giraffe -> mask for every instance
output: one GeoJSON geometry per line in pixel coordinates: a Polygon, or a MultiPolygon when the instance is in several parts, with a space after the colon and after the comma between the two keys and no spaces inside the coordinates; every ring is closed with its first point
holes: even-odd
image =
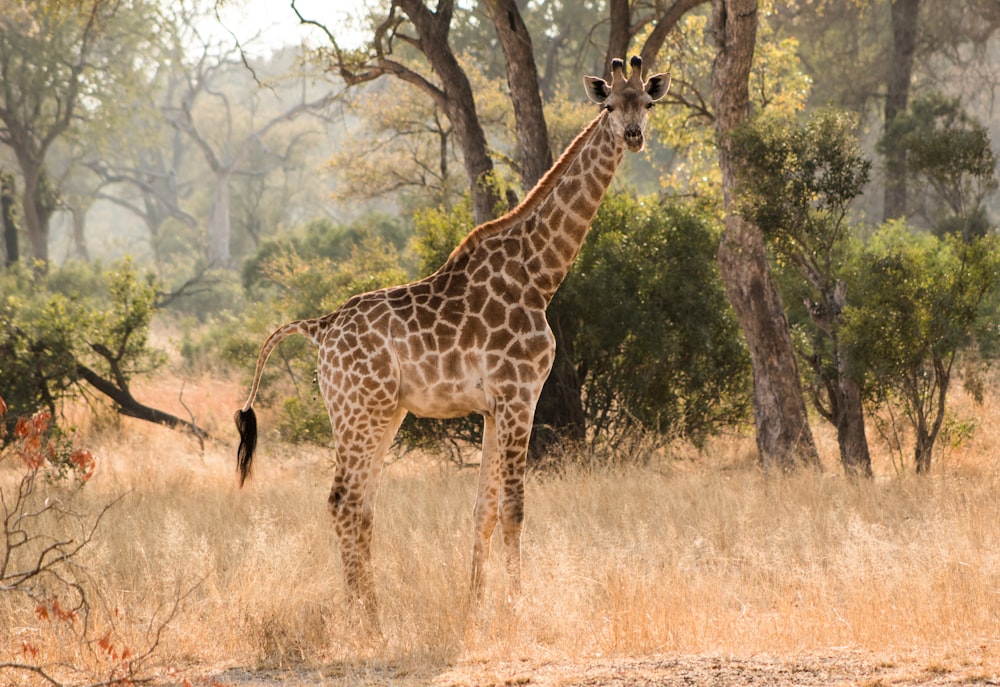
{"type": "Polygon", "coordinates": [[[642,149],[649,108],[666,94],[670,83],[669,74],[655,74],[643,82],[640,57],[633,56],[628,79],[622,59],[612,60],[612,83],[591,75],[584,79],[589,98],[602,106],[597,117],[582,131],[523,201],[505,216],[474,228],[434,274],[409,284],[356,295],[333,312],[317,318],[290,322],[273,331],[261,347],[248,400],[235,416],[241,439],[236,460],[241,488],[250,475],[258,425],[252,407],[268,356],[280,341],[293,334],[303,335],[318,347],[317,379],[333,431],[337,461],[327,507],[333,515],[349,597],[377,624],[371,553],[374,499],[384,456],[407,412],[441,419],[480,413],[484,419],[482,455],[473,514],[474,532],[470,593],[475,601],[481,600],[491,537],[499,521],[505,551],[509,600],[520,597],[520,551],[527,447],[536,403],[554,359],[555,341],[545,316],[546,308],[573,263],[626,148],[634,152],[642,149]]]}

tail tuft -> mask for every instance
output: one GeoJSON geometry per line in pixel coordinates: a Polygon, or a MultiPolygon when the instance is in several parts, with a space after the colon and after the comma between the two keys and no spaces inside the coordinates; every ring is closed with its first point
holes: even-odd
{"type": "Polygon", "coordinates": [[[239,486],[243,486],[246,479],[250,476],[253,457],[257,439],[257,422],[254,410],[250,408],[237,410],[234,419],[241,438],[237,454],[237,467],[239,474],[239,486]]]}

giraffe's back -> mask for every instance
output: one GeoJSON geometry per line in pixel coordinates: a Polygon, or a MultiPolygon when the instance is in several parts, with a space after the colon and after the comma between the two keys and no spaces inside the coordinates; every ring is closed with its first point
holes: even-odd
{"type": "Polygon", "coordinates": [[[348,395],[352,384],[375,379],[380,390],[390,388],[397,403],[418,416],[445,418],[476,414],[493,415],[498,401],[511,400],[533,404],[550,369],[555,342],[544,316],[544,300],[526,290],[517,269],[490,263],[491,244],[504,240],[499,237],[485,241],[475,252],[488,256],[473,263],[457,265],[410,284],[355,296],[328,317],[328,332],[320,347],[320,365],[329,364],[335,385],[348,395]]]}

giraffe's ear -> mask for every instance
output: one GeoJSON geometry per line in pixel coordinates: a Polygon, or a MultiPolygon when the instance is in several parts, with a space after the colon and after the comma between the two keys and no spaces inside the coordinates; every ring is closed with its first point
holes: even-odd
{"type": "Polygon", "coordinates": [[[584,81],[588,97],[596,103],[603,104],[610,95],[610,88],[605,80],[599,77],[585,76],[584,81]]]}
{"type": "Polygon", "coordinates": [[[659,100],[668,93],[671,82],[671,78],[669,73],[657,74],[649,77],[645,86],[646,93],[651,97],[654,102],[659,100]]]}

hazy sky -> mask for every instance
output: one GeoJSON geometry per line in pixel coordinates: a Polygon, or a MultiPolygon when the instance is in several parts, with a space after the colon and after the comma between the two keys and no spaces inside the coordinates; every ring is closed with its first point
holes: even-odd
{"type": "MultiPolygon", "coordinates": [[[[325,37],[318,29],[300,24],[291,7],[290,0],[237,0],[227,3],[219,12],[224,28],[235,35],[249,52],[267,52],[281,45],[294,44],[306,40],[315,45],[325,42],[325,37]]],[[[358,0],[296,0],[296,6],[304,17],[323,22],[337,38],[343,47],[352,47],[362,41],[364,36],[362,29],[366,3],[358,0]]]]}

